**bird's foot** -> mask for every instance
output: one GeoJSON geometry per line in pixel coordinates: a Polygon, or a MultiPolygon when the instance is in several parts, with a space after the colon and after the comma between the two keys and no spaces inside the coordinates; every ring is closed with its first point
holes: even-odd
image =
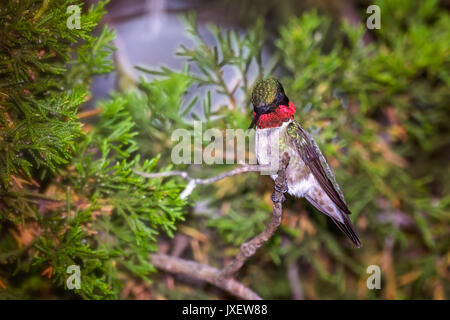
{"type": "Polygon", "coordinates": [[[275,183],[274,188],[276,191],[284,194],[285,193],[288,191],[288,187],[287,187],[286,183],[280,184],[275,183]]]}
{"type": "Polygon", "coordinates": [[[271,196],[271,199],[273,203],[283,203],[286,199],[283,193],[278,192],[274,192],[271,196]]]}

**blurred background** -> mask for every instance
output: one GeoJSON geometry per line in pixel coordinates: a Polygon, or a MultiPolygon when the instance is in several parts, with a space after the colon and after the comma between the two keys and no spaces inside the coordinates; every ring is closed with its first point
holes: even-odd
{"type": "MultiPolygon", "coordinates": [[[[282,224],[274,236],[245,265],[236,278],[265,299],[447,299],[450,295],[450,120],[450,1],[366,0],[343,1],[331,0],[300,1],[212,0],[112,0],[103,9],[104,15],[93,32],[92,46],[72,54],[78,57],[63,80],[67,88],[76,87],[75,80],[93,67],[94,56],[106,42],[117,49],[106,52],[103,59],[112,65],[107,71],[86,74],[89,93],[76,111],[83,126],[81,137],[76,137],[71,157],[55,171],[38,169],[31,173],[39,186],[31,184],[25,189],[46,196],[24,208],[6,197],[0,203],[3,213],[0,240],[0,297],[8,298],[235,299],[209,283],[159,271],[150,264],[149,253],[158,252],[219,267],[227,263],[238,253],[240,244],[262,231],[271,216],[273,183],[270,178],[253,173],[231,177],[211,185],[198,187],[186,201],[178,199],[187,182],[177,177],[145,179],[134,174],[132,168],[150,172],[181,169],[196,177],[209,177],[234,168],[229,165],[175,165],[171,160],[173,130],[183,128],[193,132],[193,120],[202,120],[203,130],[214,128],[223,136],[226,129],[246,129],[251,121],[250,91],[255,80],[275,75],[298,110],[294,118],[312,134],[335,173],[352,213],[351,217],[364,246],[357,250],[328,219],[303,200],[289,198],[284,205],[282,224]],[[67,265],[81,265],[83,287],[73,291],[65,289],[67,265]],[[370,290],[366,284],[369,265],[381,267],[381,289],[370,290]],[[373,3],[380,8],[380,29],[368,29],[365,22],[373,14],[366,11],[373,3]],[[59,206],[47,198],[63,201],[59,206]]],[[[99,1],[86,1],[83,12],[99,1]]],[[[246,159],[254,158],[253,150],[247,150],[246,159]]]]}

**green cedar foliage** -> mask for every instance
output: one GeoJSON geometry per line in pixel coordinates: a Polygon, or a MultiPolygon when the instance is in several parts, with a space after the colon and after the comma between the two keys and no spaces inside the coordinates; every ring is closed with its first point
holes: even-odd
{"type": "MultiPolygon", "coordinates": [[[[77,114],[79,107],[89,95],[87,85],[92,75],[110,70],[108,62],[112,32],[105,28],[99,37],[92,37],[90,31],[101,16],[102,4],[82,16],[90,30],[69,31],[64,27],[46,29],[28,39],[58,48],[43,69],[36,69],[36,59],[24,60],[17,65],[5,62],[25,55],[12,54],[1,45],[2,76],[10,79],[4,83],[25,85],[29,99],[14,84],[0,87],[1,166],[2,182],[0,205],[0,297],[68,297],[101,298],[128,297],[122,290],[126,285],[145,287],[152,297],[183,298],[213,298],[225,296],[209,287],[186,286],[177,281],[174,288],[168,289],[149,263],[148,254],[157,249],[156,239],[169,246],[175,242],[163,234],[174,235],[177,220],[185,219],[182,232],[189,235],[191,245],[181,256],[219,266],[237,253],[241,243],[262,230],[270,217],[273,182],[254,173],[235,176],[211,185],[198,187],[188,199],[197,205],[190,208],[178,196],[186,184],[178,178],[145,179],[135,174],[133,169],[150,172],[172,169],[170,154],[176,141],[171,141],[171,133],[178,128],[192,129],[192,120],[202,120],[204,129],[246,129],[250,122],[249,94],[254,80],[271,75],[276,62],[287,75],[281,79],[288,95],[297,107],[296,119],[312,133],[332,166],[353,213],[351,217],[361,236],[364,246],[356,251],[328,219],[302,200],[288,199],[284,204],[282,225],[272,239],[248,261],[239,275],[240,280],[265,298],[291,298],[289,271],[298,264],[300,282],[306,298],[346,299],[351,298],[448,298],[449,196],[449,177],[445,155],[448,149],[449,39],[449,14],[439,10],[437,1],[376,1],[382,10],[382,29],[371,31],[372,41],[363,45],[364,30],[313,12],[283,20],[272,62],[262,64],[262,53],[267,34],[261,21],[244,33],[209,26],[215,42],[210,46],[200,34],[194,15],[185,17],[187,29],[193,40],[193,47],[180,47],[178,55],[187,59],[182,71],[137,67],[157,77],[152,80],[141,78],[132,90],[112,93],[111,98],[96,104],[100,115],[95,123],[81,127],[77,114]],[[82,273],[82,289],[72,291],[65,289],[66,267],[73,264],[80,265],[82,273]],[[382,272],[382,290],[366,290],[367,265],[380,265],[382,272]],[[227,87],[224,75],[232,69],[240,80],[227,87]],[[46,39],[56,31],[62,34],[58,41],[46,39]],[[207,88],[204,97],[193,91],[199,87],[207,88]],[[218,96],[225,103],[213,109],[218,96]],[[33,71],[23,67],[23,61],[28,61],[33,71]],[[19,96],[21,105],[13,98],[19,96]]],[[[29,1],[8,4],[10,9],[32,18],[40,11],[39,21],[53,18],[51,25],[65,26],[65,1],[29,1]]],[[[194,177],[208,177],[230,169],[229,165],[179,166],[174,169],[187,171],[194,177]]],[[[17,21],[15,30],[34,30],[33,19],[19,19],[21,15],[11,14],[17,21]]],[[[30,49],[16,44],[16,53],[30,49]]]]}
{"type": "MultiPolygon", "coordinates": [[[[79,297],[86,298],[118,298],[125,280],[137,278],[149,284],[149,273],[155,271],[149,261],[149,252],[157,250],[156,235],[161,231],[172,237],[176,221],[181,219],[185,202],[178,197],[185,184],[174,179],[159,180],[143,178],[135,173],[135,169],[146,172],[154,171],[159,157],[141,161],[135,139],[137,126],[128,109],[131,102],[141,101],[139,108],[146,109],[141,93],[131,92],[124,96],[114,95],[111,99],[97,103],[97,110],[100,114],[95,124],[83,124],[78,117],[79,109],[90,97],[89,84],[92,76],[110,71],[113,67],[111,59],[113,32],[105,27],[94,36],[93,31],[104,13],[105,1],[81,13],[81,29],[68,29],[66,23],[69,13],[65,12],[69,4],[83,6],[81,1],[45,1],[27,0],[2,2],[0,14],[1,27],[0,54],[1,85],[0,92],[0,174],[1,178],[0,199],[0,297],[7,298],[79,297]],[[81,271],[81,288],[70,291],[66,285],[69,265],[78,265],[81,271]]],[[[155,93],[151,98],[158,99],[157,83],[144,85],[155,93]]],[[[172,97],[174,92],[165,90],[165,94],[172,97]]]]}
{"type": "Polygon", "coordinates": [[[69,5],[77,4],[82,8],[81,1],[4,1],[0,8],[0,22],[2,26],[0,32],[1,44],[0,51],[1,89],[2,109],[0,114],[1,134],[0,139],[2,154],[0,158],[0,176],[3,189],[9,189],[11,174],[21,178],[30,178],[32,169],[40,170],[44,175],[47,169],[54,170],[59,165],[69,162],[73,146],[73,142],[81,133],[81,127],[76,118],[77,107],[88,97],[87,87],[89,78],[93,75],[108,72],[113,68],[111,62],[105,59],[111,52],[108,42],[113,38],[113,33],[104,28],[99,38],[91,35],[91,31],[97,24],[104,12],[104,1],[81,16],[81,29],[70,29],[65,25],[69,15],[66,10],[69,5]],[[76,47],[72,45],[82,40],[83,44],[76,47]],[[77,59],[71,60],[76,53],[77,59]]]}

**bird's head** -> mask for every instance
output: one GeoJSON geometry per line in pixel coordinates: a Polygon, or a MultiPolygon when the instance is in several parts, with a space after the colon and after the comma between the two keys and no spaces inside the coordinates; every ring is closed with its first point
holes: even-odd
{"type": "Polygon", "coordinates": [[[253,105],[253,119],[250,128],[256,126],[259,128],[267,128],[280,126],[283,122],[293,118],[293,114],[295,113],[295,107],[289,100],[285,93],[282,85],[277,79],[269,78],[270,79],[259,80],[254,87],[252,93],[251,101],[253,105]]]}

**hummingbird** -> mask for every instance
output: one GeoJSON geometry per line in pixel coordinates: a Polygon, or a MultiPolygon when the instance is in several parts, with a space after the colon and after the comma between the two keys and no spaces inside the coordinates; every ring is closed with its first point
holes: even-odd
{"type": "MultiPolygon", "coordinates": [[[[356,233],[349,217],[350,213],[341,190],[325,158],[313,138],[294,118],[296,110],[294,105],[285,94],[283,87],[278,79],[271,78],[257,81],[252,91],[251,101],[253,106],[253,118],[249,129],[256,127],[255,146],[256,157],[260,165],[269,164],[282,158],[282,154],[287,153],[290,159],[285,171],[286,179],[286,192],[297,198],[304,198],[319,211],[328,216],[337,226],[341,231],[347,235],[356,247],[361,247],[360,238],[356,233]]],[[[272,174],[271,178],[275,180],[278,174],[272,174]]]]}

